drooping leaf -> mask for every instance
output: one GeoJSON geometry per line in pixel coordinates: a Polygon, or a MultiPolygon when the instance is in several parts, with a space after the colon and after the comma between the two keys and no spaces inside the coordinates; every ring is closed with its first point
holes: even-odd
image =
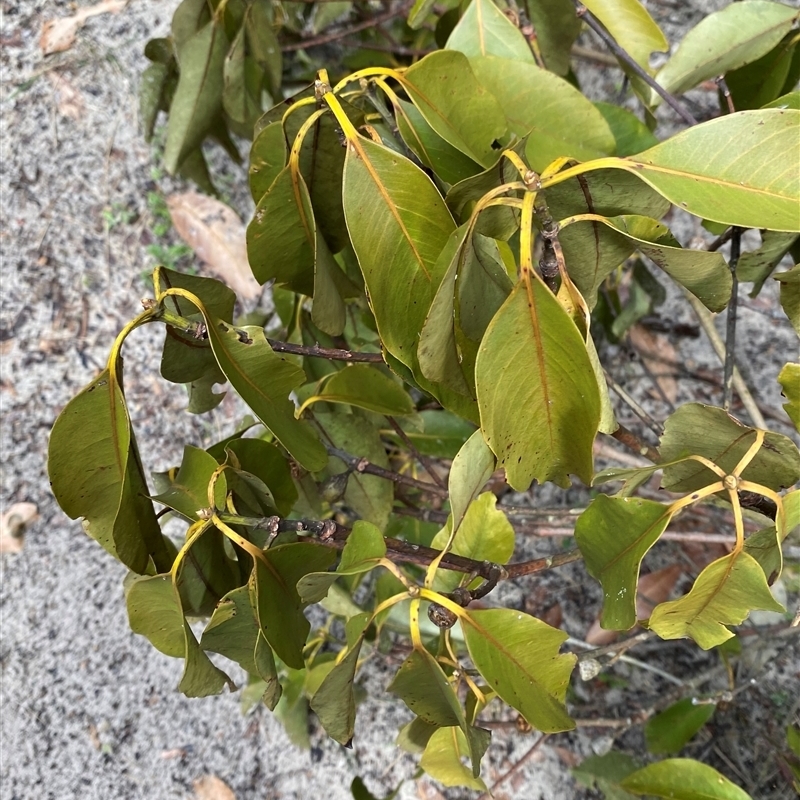
{"type": "Polygon", "coordinates": [[[313,396],[305,401],[304,406],[314,402],[337,403],[359,407],[379,414],[401,416],[412,414],[415,409],[410,397],[398,381],[379,369],[368,364],[351,364],[334,373],[313,396]]]}
{"type": "MultiPolygon", "coordinates": [[[[491,492],[485,492],[470,504],[458,528],[449,552],[480,561],[487,561],[498,564],[506,564],[514,553],[515,539],[513,527],[502,510],[496,507],[496,496],[491,492]]],[[[452,591],[459,583],[463,575],[445,571],[438,574],[434,589],[441,592],[452,591]]],[[[432,541],[431,546],[441,550],[448,541],[452,529],[453,521],[452,516],[445,527],[432,541]]]]}
{"type": "MultiPolygon", "coordinates": [[[[358,457],[364,457],[376,465],[387,469],[389,464],[385,449],[381,442],[377,429],[365,418],[343,413],[325,413],[315,412],[315,418],[334,446],[358,457]]],[[[392,507],[394,495],[392,482],[379,477],[355,471],[349,474],[343,500],[357,515],[382,529],[386,526],[392,507]]],[[[328,463],[329,473],[336,475],[345,471],[346,465],[332,455],[328,463]]]]}
{"type": "Polygon", "coordinates": [[[146,572],[151,556],[160,571],[168,571],[172,561],[153,508],[120,383],[121,361],[115,370],[106,369],[67,404],[55,422],[48,445],[48,469],[52,491],[64,512],[72,519],[83,518],[85,531],[128,568],[140,574],[146,572]]]}
{"type": "Polygon", "coordinates": [[[781,283],[780,294],[781,304],[790,322],[797,333],[800,337],[800,265],[796,265],[788,271],[779,273],[773,277],[781,283]]]}
{"type": "Polygon", "coordinates": [[[184,671],[178,689],[188,697],[202,697],[220,693],[226,684],[232,685],[230,678],[213,664],[198,643],[183,613],[178,593],[173,586],[170,576],[160,574],[152,576],[142,576],[135,579],[128,589],[127,602],[129,621],[132,630],[148,638],[155,647],[167,655],[185,658],[184,671]]]}
{"type": "Polygon", "coordinates": [[[504,701],[521,713],[530,725],[546,733],[573,729],[574,725],[563,705],[569,678],[576,661],[575,655],[559,655],[558,649],[568,635],[535,618],[511,609],[488,609],[468,612],[461,620],[465,641],[474,664],[483,677],[504,701]]]}
{"type": "MultiPolygon", "coordinates": [[[[437,458],[453,459],[475,429],[473,425],[448,411],[427,409],[419,412],[419,418],[422,423],[422,430],[415,429],[407,422],[400,419],[399,423],[420,453],[437,458]]],[[[399,439],[392,430],[387,429],[381,433],[399,443],[399,439]]]]}
{"type": "Polygon", "coordinates": [[[797,430],[800,431],[800,363],[786,363],[779,374],[778,380],[782,388],[782,392],[787,401],[782,405],[797,430]]]}
{"type": "Polygon", "coordinates": [[[267,125],[255,136],[250,152],[249,183],[253,200],[258,204],[285,165],[287,152],[283,127],[278,120],[267,125]]]}
{"type": "Polygon", "coordinates": [[[764,283],[798,238],[798,234],[772,231],[761,231],[762,245],[755,250],[742,253],[738,262],[736,271],[739,281],[754,282],[751,297],[758,295],[764,283]]]}
{"type": "Polygon", "coordinates": [[[533,64],[490,56],[481,56],[470,59],[473,71],[481,85],[496,97],[508,121],[509,128],[518,138],[527,137],[525,153],[528,162],[533,169],[541,171],[557,158],[564,156],[584,161],[611,154],[615,148],[614,137],[602,114],[575,87],[556,75],[533,64]]]}
{"type": "Polygon", "coordinates": [[[370,302],[383,346],[406,366],[413,366],[417,338],[442,276],[436,270],[438,256],[455,226],[438,192],[428,177],[408,160],[372,141],[359,137],[349,141],[344,174],[344,208],[352,243],[364,276],[370,302]]]}
{"type": "Polygon", "coordinates": [[[716,702],[695,703],[693,698],[683,698],[651,718],[645,726],[645,736],[648,750],[655,755],[678,753],[695,735],[711,717],[716,709],[716,702]]]}
{"type": "MultiPolygon", "coordinates": [[[[209,507],[208,492],[209,482],[218,465],[217,461],[204,450],[185,444],[181,467],[167,490],[153,497],[157,501],[179,513],[188,520],[197,520],[199,511],[209,507]]],[[[225,474],[219,476],[215,486],[214,499],[216,508],[224,508],[226,492],[225,474]]]]}
{"type": "Polygon", "coordinates": [[[354,639],[353,643],[349,644],[345,655],[328,674],[311,700],[310,705],[319,718],[323,727],[331,738],[343,745],[350,746],[353,736],[355,724],[355,702],[353,688],[359,655],[367,625],[370,619],[369,614],[365,613],[352,618],[348,623],[348,639],[354,639]]]}
{"type": "Polygon", "coordinates": [[[530,3],[526,8],[529,12],[539,53],[546,69],[560,76],[566,76],[570,70],[570,54],[572,46],[580,34],[582,25],[570,0],[547,0],[547,2],[530,3]]]}
{"type": "Polygon", "coordinates": [[[257,601],[257,613],[260,626],[267,640],[280,659],[289,666],[299,670],[304,667],[303,652],[311,625],[302,612],[306,604],[300,598],[296,586],[301,577],[308,573],[322,571],[330,565],[335,557],[335,550],[310,541],[274,546],[263,552],[264,560],[255,558],[252,579],[257,601]]]}
{"type": "Polygon", "coordinates": [[[157,116],[161,106],[162,93],[170,72],[167,65],[159,63],[151,63],[143,72],[140,81],[139,93],[141,122],[145,139],[148,143],[152,138],[157,116]]]}
{"type": "Polygon", "coordinates": [[[752,610],[759,609],[782,612],[786,610],[771,596],[764,573],[754,558],[745,552],[734,552],[709,564],[699,575],[689,593],[680,599],[660,604],[654,609],[649,621],[649,627],[664,639],[691,637],[702,648],[707,650],[729,639],[734,635],[725,625],[737,625],[744,621],[752,610]]]}
{"type": "Polygon", "coordinates": [[[480,172],[482,168],[467,155],[463,153],[437,134],[414,105],[406,101],[397,100],[395,107],[395,115],[399,131],[404,141],[425,166],[431,169],[446,183],[454,184],[480,172]]]}
{"type": "Polygon", "coordinates": [[[461,52],[469,58],[490,55],[533,64],[535,61],[529,45],[522,33],[496,5],[492,0],[472,0],[447,40],[446,49],[461,52]]]}
{"type": "Polygon", "coordinates": [[[704,81],[759,59],[773,48],[792,27],[798,17],[798,11],[790,6],[765,0],[745,0],[708,15],[686,34],[677,50],[657,74],[657,82],[670,93],[680,94],[704,81]]]}
{"type": "Polygon", "coordinates": [[[632,800],[633,796],[619,787],[620,781],[639,768],[639,763],[625,753],[616,750],[612,750],[602,756],[590,756],[582,761],[579,766],[572,769],[572,773],[578,782],[591,788],[597,788],[602,792],[607,800],[632,800]]]}
{"type": "Polygon", "coordinates": [[[335,573],[327,572],[308,573],[301,578],[296,588],[303,602],[308,604],[319,602],[326,596],[329,589],[340,576],[362,574],[376,568],[378,561],[386,556],[386,545],[380,530],[369,522],[358,520],[354,525],[343,550],[340,562],[335,573]]]}
{"type": "Polygon", "coordinates": [[[273,13],[271,4],[266,0],[254,0],[250,4],[245,15],[243,30],[246,34],[248,49],[254,59],[259,65],[264,73],[268,90],[275,100],[279,98],[282,73],[282,51],[273,30],[273,13]]]}
{"type": "Polygon", "coordinates": [[[584,557],[588,572],[602,584],[604,596],[601,624],[605,629],[627,630],[636,623],[636,588],[642,559],[662,534],[671,517],[668,507],[658,502],[636,498],[614,498],[599,494],[579,517],[575,529],[576,541],[584,557]]]}
{"type": "Polygon", "coordinates": [[[327,461],[327,453],[307,422],[295,419],[293,405],[288,395],[306,380],[302,370],[274,353],[265,338],[263,329],[253,326],[237,329],[212,318],[207,323],[208,335],[217,361],[228,380],[262,422],[299,463],[312,472],[321,469],[327,461]]]}
{"type": "Polygon", "coordinates": [[[469,60],[461,53],[451,50],[442,50],[431,53],[409,68],[403,75],[403,85],[412,101],[431,127],[446,141],[484,167],[489,167],[497,158],[496,142],[506,133],[506,122],[503,110],[493,95],[476,79],[469,60]]]}
{"type": "Polygon", "coordinates": [[[682,248],[666,226],[650,218],[634,215],[609,218],[594,214],[586,214],[571,218],[573,225],[587,224],[587,231],[579,238],[570,239],[565,255],[566,264],[578,288],[593,297],[602,281],[621,262],[613,263],[621,256],[625,259],[632,248],[638,249],[672,277],[692,292],[712,311],[719,311],[725,308],[730,297],[732,278],[723,256],[719,253],[682,248]],[[611,235],[597,236],[597,225],[603,225],[611,229],[611,235]],[[576,245],[579,240],[583,246],[582,252],[576,245]]]}
{"type": "Polygon", "coordinates": [[[603,24],[615,40],[640,66],[649,71],[649,61],[652,52],[663,52],[669,50],[669,44],[663,33],[639,0],[589,0],[584,4],[603,24]]]}
{"type": "Polygon", "coordinates": [[[518,285],[498,312],[486,332],[476,361],[476,384],[482,429],[487,442],[498,458],[498,466],[505,467],[509,483],[518,490],[525,492],[534,478],[541,482],[551,480],[562,486],[569,485],[569,473],[575,473],[588,484],[592,471],[592,443],[599,423],[600,407],[599,392],[584,341],[575,324],[549,290],[538,280],[532,280],[529,291],[523,281],[518,285]]]}
{"type": "MultiPolygon", "coordinates": [[[[676,461],[691,454],[704,456],[714,462],[729,474],[754,442],[755,431],[739,422],[722,409],[691,402],[682,406],[666,420],[659,453],[664,461],[676,461]]],[[[743,479],[762,484],[775,490],[792,485],[800,478],[800,454],[791,440],[780,434],[767,431],[762,447],[742,473],[743,479]]],[[[718,477],[697,461],[685,461],[677,464],[665,466],[662,487],[674,492],[691,492],[716,481],[718,477]]]]}
{"type": "Polygon", "coordinates": [[[258,477],[270,489],[278,514],[286,516],[290,513],[298,497],[297,489],[292,479],[291,469],[285,457],[276,446],[258,438],[237,438],[227,444],[227,449],[234,453],[239,462],[241,469],[258,477]]]}
{"type": "Polygon", "coordinates": [[[168,171],[174,174],[186,156],[200,145],[210,128],[221,107],[223,88],[223,66],[229,43],[223,26],[212,20],[191,36],[179,51],[180,78],[170,110],[164,156],[164,162],[168,171]]]}
{"type": "MultiPolygon", "coordinates": [[[[654,147],[628,159],[604,159],[584,165],[589,168],[619,168],[634,173],[676,205],[697,216],[717,222],[749,228],[765,228],[781,231],[800,231],[800,213],[797,202],[800,191],[800,173],[785,166],[800,161],[800,140],[795,134],[800,122],[800,111],[793,109],[766,109],[735,113],[700,124],[679,133],[654,147]]],[[[544,189],[558,180],[556,176],[543,182],[544,189]]]]}
{"type": "Polygon", "coordinates": [[[595,106],[603,116],[610,127],[616,143],[615,155],[622,157],[633,155],[656,145],[658,141],[650,129],[631,112],[620,106],[605,102],[594,102],[595,106]]]}
{"type": "Polygon", "coordinates": [[[233,41],[224,61],[223,68],[224,89],[222,95],[222,107],[230,119],[236,124],[237,128],[245,137],[250,138],[256,121],[261,113],[260,94],[263,75],[253,61],[247,57],[245,47],[245,29],[241,28],[233,41]]]}
{"type": "MultiPolygon", "coordinates": [[[[446,786],[462,786],[472,789],[485,791],[487,787],[482,779],[473,775],[472,770],[462,763],[461,759],[469,755],[469,747],[461,727],[448,727],[435,730],[428,741],[419,764],[425,772],[437,781],[446,786]]],[[[481,746],[484,751],[488,747],[490,735],[488,731],[483,731],[481,746]]]]}
{"type": "Polygon", "coordinates": [[[647,766],[633,773],[622,780],[621,785],[624,789],[635,794],[652,796],[674,800],[752,800],[748,794],[711,767],[691,759],[668,759],[647,766]]]}
{"type": "Polygon", "coordinates": [[[493,474],[496,462],[493,454],[479,430],[473,433],[460,449],[453,461],[448,480],[451,512],[453,517],[454,527],[458,529],[468,509],[493,474]]]}

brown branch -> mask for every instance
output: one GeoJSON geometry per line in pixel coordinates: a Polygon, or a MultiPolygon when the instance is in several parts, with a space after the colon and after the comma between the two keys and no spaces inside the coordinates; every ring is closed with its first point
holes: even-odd
{"type": "Polygon", "coordinates": [[[383,356],[379,353],[359,352],[336,348],[328,348],[322,347],[318,344],[308,346],[290,343],[272,339],[267,339],[273,351],[337,361],[344,361],[352,363],[384,363],[383,356]]]}
{"type": "Polygon", "coordinates": [[[647,458],[654,463],[660,462],[660,456],[657,450],[640,439],[637,435],[620,423],[617,429],[610,435],[627,447],[633,452],[647,458]]]}
{"type": "Polygon", "coordinates": [[[548,738],[551,735],[546,733],[541,735],[523,756],[492,785],[491,789],[479,796],[478,800],[488,800],[493,796],[496,789],[517,773],[524,765],[537,751],[548,738]]]}
{"type": "Polygon", "coordinates": [[[376,27],[392,19],[405,13],[410,6],[410,2],[405,2],[382,13],[342,30],[316,36],[303,41],[287,44],[281,47],[283,52],[296,51],[329,43],[352,35],[361,31],[376,27]]]}
{"type": "Polygon", "coordinates": [[[723,371],[723,397],[722,404],[726,412],[730,410],[732,395],[732,387],[735,363],[735,350],[738,301],[738,283],[737,270],[740,254],[741,235],[742,231],[740,227],[732,227],[730,259],[728,264],[732,281],[731,294],[727,310],[725,352],[723,371]]]}
{"type": "Polygon", "coordinates": [[[577,13],[598,36],[617,58],[622,61],[640,78],[651,88],[689,125],[696,125],[697,121],[677,100],[677,99],[656,82],[654,78],[631,57],[616,41],[597,18],[584,6],[576,0],[577,13]]]}
{"type": "Polygon", "coordinates": [[[430,482],[421,481],[376,465],[365,458],[354,456],[333,446],[327,446],[328,453],[344,462],[351,470],[355,472],[368,474],[418,489],[422,491],[444,497],[448,496],[448,490],[430,482]]]}

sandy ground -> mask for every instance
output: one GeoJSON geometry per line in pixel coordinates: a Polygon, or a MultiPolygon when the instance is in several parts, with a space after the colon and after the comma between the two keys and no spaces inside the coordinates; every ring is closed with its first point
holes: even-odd
{"type": "MultiPolygon", "coordinates": [[[[113,335],[138,311],[138,299],[148,293],[143,276],[156,263],[146,250],[155,218],[147,197],[157,179],[162,192],[173,185],[152,172],[154,161],[138,130],[136,93],[146,39],[166,32],[175,1],[137,0],[121,13],[90,19],[70,51],[43,60],[37,42],[42,18],[69,15],[69,4],[2,0],[2,286],[0,315],[2,507],[21,500],[37,504],[40,513],[19,555],[3,555],[0,585],[2,712],[0,719],[0,794],[4,800],[85,798],[91,800],[187,798],[193,781],[208,773],[224,779],[239,800],[306,797],[350,798],[349,782],[359,774],[378,795],[414,774],[415,762],[392,746],[395,731],[408,717],[395,703],[371,699],[361,708],[354,751],[346,751],[314,730],[310,752],[291,746],[280,724],[263,708],[243,717],[235,694],[190,701],[175,691],[182,663],[164,657],[129,631],[122,596],[123,571],[60,512],[49,492],[44,461],[49,431],[60,409],[104,364],[113,335]]],[[[159,332],[138,331],[126,347],[127,384],[142,452],[150,469],[164,469],[178,462],[184,442],[207,445],[232,428],[241,409],[231,398],[204,419],[174,413],[186,407],[182,391],[158,379],[159,332]]],[[[775,350],[766,372],[755,376],[763,400],[774,408],[780,405],[773,367],[796,341],[787,325],[771,318],[768,309],[743,310],[743,357],[775,350]]],[[[547,799],[577,796],[566,767],[553,749],[546,748],[522,770],[508,796],[547,799]]],[[[531,747],[529,737],[498,733],[486,763],[489,783],[531,747]]],[[[220,179],[226,199],[246,217],[250,207],[241,173],[229,172],[220,179]]],[[[607,737],[582,736],[572,739],[572,749],[585,753],[608,744],[607,737]]],[[[373,666],[364,680],[379,693],[390,677],[373,666]]],[[[437,796],[411,780],[401,790],[401,797],[437,796]]],[[[472,794],[456,790],[447,795],[456,799],[472,794]]]]}

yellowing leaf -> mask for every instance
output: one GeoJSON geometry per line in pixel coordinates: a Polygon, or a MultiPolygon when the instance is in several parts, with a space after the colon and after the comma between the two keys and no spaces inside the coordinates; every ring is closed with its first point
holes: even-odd
{"type": "Polygon", "coordinates": [[[649,627],[664,639],[691,637],[702,648],[707,650],[728,640],[734,635],[725,625],[737,625],[744,621],[752,610],[757,609],[782,612],[786,610],[771,595],[763,570],[755,559],[746,552],[734,552],[711,563],[701,572],[690,592],[680,599],[661,604],[654,609],[649,621],[649,627]]]}
{"type": "Polygon", "coordinates": [[[262,288],[254,278],[248,262],[245,238],[245,227],[236,213],[228,206],[216,199],[195,191],[169,195],[166,200],[173,224],[181,237],[208,266],[212,273],[229,286],[243,299],[252,300],[260,296],[262,288]]]}

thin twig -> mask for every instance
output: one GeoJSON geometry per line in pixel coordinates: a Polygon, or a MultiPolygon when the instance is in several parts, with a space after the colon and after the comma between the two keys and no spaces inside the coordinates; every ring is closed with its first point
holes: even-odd
{"type": "Polygon", "coordinates": [[[284,52],[296,51],[329,43],[352,35],[361,31],[376,27],[404,13],[410,6],[410,2],[405,2],[400,5],[340,31],[324,34],[299,42],[283,45],[280,49],[284,52]]]}
{"type": "Polygon", "coordinates": [[[660,456],[657,450],[640,439],[635,433],[631,431],[622,424],[618,424],[618,428],[610,435],[627,447],[633,452],[645,457],[654,463],[660,462],[660,456]]]}
{"type": "Polygon", "coordinates": [[[423,466],[426,471],[438,486],[448,492],[448,487],[442,478],[437,472],[433,463],[428,457],[420,453],[407,434],[393,417],[387,415],[387,419],[394,430],[404,443],[414,458],[423,466]]]}
{"type": "Polygon", "coordinates": [[[487,800],[492,797],[497,788],[515,775],[536,752],[549,737],[551,734],[542,734],[526,753],[506,772],[493,784],[490,790],[479,796],[478,800],[487,800]]]}
{"type": "Polygon", "coordinates": [[[576,0],[577,13],[598,36],[617,58],[624,62],[627,66],[651,88],[688,124],[693,126],[697,124],[697,120],[678,102],[676,98],[667,91],[618,44],[601,23],[586,7],[576,0]]]}
{"type": "Polygon", "coordinates": [[[737,227],[733,229],[729,265],[732,282],[731,296],[729,301],[727,313],[726,328],[725,356],[723,374],[723,407],[727,412],[730,408],[732,397],[732,386],[735,361],[736,328],[737,320],[738,287],[737,268],[740,255],[741,229],[737,227]]]}
{"type": "Polygon", "coordinates": [[[325,348],[317,344],[309,346],[290,343],[272,339],[267,339],[274,352],[283,352],[291,354],[354,363],[384,363],[383,356],[379,353],[359,352],[336,348],[325,348]]]}
{"type": "Polygon", "coordinates": [[[714,80],[726,103],[728,111],[731,114],[735,113],[735,109],[732,98],[731,93],[723,75],[720,75],[714,80]]]}
{"type": "Polygon", "coordinates": [[[523,577],[529,575],[534,574],[581,560],[583,557],[579,550],[573,550],[568,552],[509,565],[505,568],[509,579],[523,577]]]}
{"type": "Polygon", "coordinates": [[[449,493],[447,489],[433,483],[421,481],[379,466],[362,457],[354,456],[342,450],[332,446],[327,446],[328,453],[344,462],[354,472],[370,474],[396,483],[400,483],[420,490],[424,492],[435,494],[446,498],[449,493]]]}
{"type": "Polygon", "coordinates": [[[607,382],[612,389],[631,409],[659,438],[663,432],[663,428],[634,398],[624,390],[622,386],[615,381],[608,372],[604,370],[604,374],[607,382]]]}
{"type": "MultiPolygon", "coordinates": [[[[724,363],[725,355],[725,345],[715,328],[712,315],[699,299],[687,290],[683,288],[683,293],[692,307],[700,323],[719,359],[724,363]]],[[[732,384],[749,415],[753,423],[760,428],[767,428],[766,423],[763,416],[750,391],[743,379],[738,367],[734,366],[732,384]]]]}
{"type": "Polygon", "coordinates": [[[606,53],[577,45],[573,45],[571,49],[571,55],[574,57],[598,63],[609,66],[619,66],[618,60],[613,56],[606,53]]]}

